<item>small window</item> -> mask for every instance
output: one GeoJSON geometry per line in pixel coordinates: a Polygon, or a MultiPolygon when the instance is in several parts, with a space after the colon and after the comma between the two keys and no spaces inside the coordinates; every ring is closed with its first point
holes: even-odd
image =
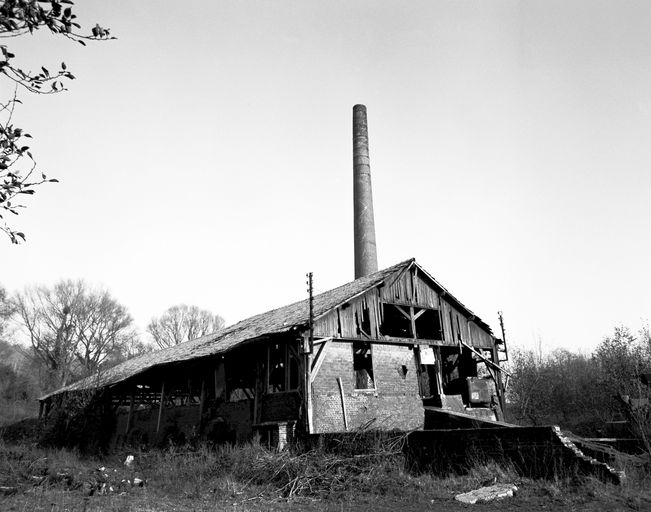
{"type": "Polygon", "coordinates": [[[355,377],[355,389],[374,389],[375,387],[372,359],[371,344],[367,342],[353,342],[353,361],[355,377]]]}

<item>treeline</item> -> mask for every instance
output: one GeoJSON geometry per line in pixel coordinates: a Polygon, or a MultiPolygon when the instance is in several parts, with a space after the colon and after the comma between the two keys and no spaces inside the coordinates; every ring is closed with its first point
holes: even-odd
{"type": "Polygon", "coordinates": [[[606,337],[591,354],[587,355],[560,349],[547,354],[531,350],[518,350],[512,355],[510,364],[513,375],[509,382],[508,395],[510,419],[522,424],[538,425],[557,424],[580,435],[592,437],[609,436],[608,422],[627,421],[635,434],[648,438],[651,431],[651,412],[648,404],[651,389],[643,381],[642,376],[651,370],[651,335],[647,326],[635,334],[625,327],[617,327],[611,336],[606,337]]]}
{"type": "Polygon", "coordinates": [[[0,422],[20,419],[34,412],[36,397],[81,378],[98,373],[121,362],[159,348],[164,348],[217,331],[224,327],[224,321],[220,316],[194,306],[178,305],[170,307],[159,317],[152,318],[147,328],[147,338],[141,336],[126,306],[122,305],[105,289],[92,287],[83,280],[61,280],[52,287],[32,286],[11,296],[0,286],[0,422]]]}

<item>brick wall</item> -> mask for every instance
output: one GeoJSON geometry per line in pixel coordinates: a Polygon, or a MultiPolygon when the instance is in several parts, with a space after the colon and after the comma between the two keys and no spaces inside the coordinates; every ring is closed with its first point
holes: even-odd
{"type": "Polygon", "coordinates": [[[314,433],[343,432],[344,426],[341,400],[337,377],[342,380],[348,420],[348,429],[352,430],[372,422],[371,428],[408,430],[423,427],[424,412],[419,392],[417,374],[413,350],[406,346],[373,344],[372,349],[373,366],[376,390],[355,390],[355,377],[353,369],[352,342],[331,341],[325,349],[323,363],[313,382],[313,417],[314,433]],[[403,371],[403,365],[407,369],[406,376],[403,371]]]}

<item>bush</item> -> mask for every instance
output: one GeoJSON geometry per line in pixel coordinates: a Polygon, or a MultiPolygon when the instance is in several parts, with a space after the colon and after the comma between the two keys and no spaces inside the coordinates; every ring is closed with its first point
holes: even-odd
{"type": "Polygon", "coordinates": [[[39,442],[44,446],[74,448],[85,454],[101,454],[107,452],[114,432],[116,419],[108,395],[99,391],[89,390],[89,391],[66,393],[55,398],[56,402],[43,427],[39,442]]]}

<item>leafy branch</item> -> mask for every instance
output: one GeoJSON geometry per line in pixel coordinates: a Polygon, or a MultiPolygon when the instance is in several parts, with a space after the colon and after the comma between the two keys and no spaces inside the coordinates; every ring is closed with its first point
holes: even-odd
{"type": "MultiPolygon", "coordinates": [[[[36,168],[36,163],[24,139],[32,137],[12,122],[15,106],[20,103],[15,91],[13,97],[5,103],[0,103],[0,231],[5,231],[13,244],[25,240],[24,234],[11,228],[4,217],[8,213],[18,215],[20,209],[25,207],[21,200],[23,196],[33,195],[39,185],[48,182],[57,182],[57,179],[49,179],[43,172],[38,180],[33,178],[36,168]]],[[[88,36],[77,32],[81,29],[72,10],[73,1],[69,0],[0,0],[0,38],[10,38],[32,33],[42,28],[47,28],[51,33],[62,36],[84,45],[86,40],[101,40],[112,39],[109,30],[96,24],[88,36]]],[[[19,87],[36,94],[54,94],[66,90],[64,79],[73,80],[74,76],[67,68],[66,64],[62,62],[59,70],[52,72],[42,66],[38,72],[31,72],[15,64],[15,56],[6,45],[0,43],[0,74],[12,81],[19,87]]]]}

